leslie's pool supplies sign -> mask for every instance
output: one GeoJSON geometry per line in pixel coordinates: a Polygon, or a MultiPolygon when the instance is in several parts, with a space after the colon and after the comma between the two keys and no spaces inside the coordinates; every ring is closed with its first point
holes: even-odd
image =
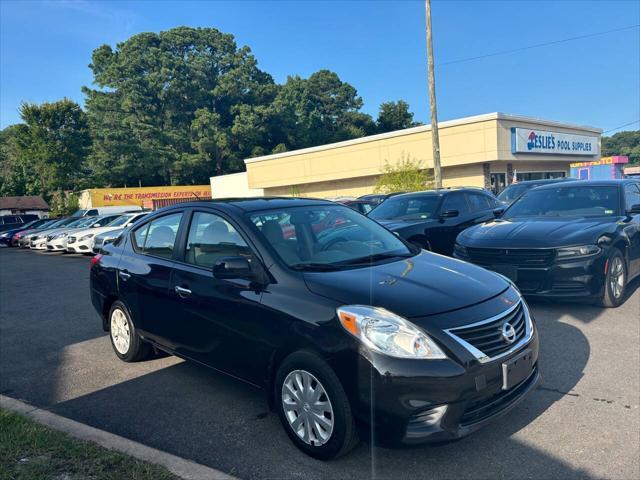
{"type": "Polygon", "coordinates": [[[599,154],[599,142],[597,136],[587,136],[540,130],[521,128],[511,128],[512,140],[512,153],[530,153],[564,155],[575,155],[594,156],[599,154]]]}

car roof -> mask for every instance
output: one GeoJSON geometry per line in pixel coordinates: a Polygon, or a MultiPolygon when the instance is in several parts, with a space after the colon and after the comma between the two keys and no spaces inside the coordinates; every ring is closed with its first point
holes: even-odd
{"type": "Polygon", "coordinates": [[[527,180],[523,181],[519,181],[515,183],[510,184],[509,186],[526,185],[536,185],[540,184],[541,185],[553,183],[558,183],[566,181],[577,181],[578,179],[570,177],[563,177],[561,178],[547,179],[527,180]]]}
{"type": "Polygon", "coordinates": [[[198,207],[207,206],[230,210],[236,209],[242,212],[250,212],[291,207],[306,206],[335,205],[342,205],[328,200],[309,198],[283,197],[257,197],[255,198],[229,198],[210,200],[204,200],[189,202],[185,202],[159,209],[158,211],[167,211],[187,207],[198,207]]]}
{"type": "Polygon", "coordinates": [[[535,189],[540,190],[558,188],[569,188],[577,186],[622,186],[628,184],[640,184],[640,181],[631,179],[613,179],[611,180],[580,180],[576,182],[567,182],[567,183],[543,185],[535,189]]]}
{"type": "Polygon", "coordinates": [[[461,192],[479,193],[483,193],[491,195],[487,190],[479,187],[454,187],[452,188],[447,188],[426,190],[422,191],[408,192],[396,195],[394,195],[394,198],[408,197],[413,196],[440,195],[443,195],[448,193],[461,192]]]}

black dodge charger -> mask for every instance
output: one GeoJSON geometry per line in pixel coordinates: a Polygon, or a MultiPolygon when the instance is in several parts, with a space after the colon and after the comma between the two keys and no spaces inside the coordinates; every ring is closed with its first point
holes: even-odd
{"type": "Polygon", "coordinates": [[[539,383],[537,330],[524,299],[508,279],[474,265],[420,250],[349,207],[318,200],[270,198],[185,203],[157,211],[122,234],[93,259],[90,278],[92,303],[100,314],[116,355],[125,362],[144,359],[153,347],[198,362],[265,389],[290,439],[303,451],[322,460],[336,457],[356,445],[360,427],[378,432],[375,437],[393,445],[457,439],[509,411],[539,383]],[[326,230],[341,230],[339,235],[328,235],[326,230]]]}
{"type": "Polygon", "coordinates": [[[618,307],[624,300],[625,289],[628,282],[640,273],[640,182],[636,180],[611,180],[607,181],[578,181],[537,187],[527,192],[506,210],[501,217],[490,222],[467,229],[458,236],[454,254],[458,258],[478,264],[509,277],[525,295],[569,299],[592,299],[607,307],[618,307]]]}

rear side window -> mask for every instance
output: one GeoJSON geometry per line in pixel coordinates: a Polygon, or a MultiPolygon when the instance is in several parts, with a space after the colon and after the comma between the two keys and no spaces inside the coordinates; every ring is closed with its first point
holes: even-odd
{"type": "Polygon", "coordinates": [[[461,216],[469,212],[469,208],[465,199],[465,195],[462,193],[452,193],[445,196],[442,204],[441,211],[444,212],[450,210],[457,210],[461,216]]]}
{"type": "Polygon", "coordinates": [[[182,216],[182,212],[158,218],[136,230],[133,235],[134,247],[138,252],[168,259],[172,258],[178,230],[182,216]]]}
{"type": "Polygon", "coordinates": [[[625,207],[626,211],[631,210],[632,206],[640,204],[640,191],[637,185],[630,184],[625,187],[625,207]]]}
{"type": "Polygon", "coordinates": [[[192,219],[187,241],[185,256],[185,262],[207,268],[212,268],[219,259],[229,256],[250,256],[250,251],[248,246],[233,226],[220,216],[204,212],[195,212],[192,219]]]}
{"type": "Polygon", "coordinates": [[[97,209],[91,209],[85,214],[88,216],[97,216],[99,213],[97,209]]]}

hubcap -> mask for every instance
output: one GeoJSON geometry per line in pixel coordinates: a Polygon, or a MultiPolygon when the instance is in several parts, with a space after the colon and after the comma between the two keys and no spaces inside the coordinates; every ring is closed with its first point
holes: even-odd
{"type": "Polygon", "coordinates": [[[322,445],[330,439],[334,424],[334,416],[330,400],[322,384],[309,372],[302,370],[294,370],[287,375],[282,387],[282,403],[285,414],[290,426],[299,438],[309,445],[316,446],[322,445]]]}
{"type": "Polygon", "coordinates": [[[623,292],[624,288],[625,277],[624,268],[622,261],[619,257],[615,257],[612,261],[610,268],[610,275],[609,281],[612,294],[616,298],[620,298],[623,292]]]}
{"type": "Polygon", "coordinates": [[[128,321],[123,311],[119,309],[116,309],[112,312],[110,326],[110,332],[113,343],[117,351],[122,355],[126,354],[129,349],[130,341],[130,333],[128,321]]]}

